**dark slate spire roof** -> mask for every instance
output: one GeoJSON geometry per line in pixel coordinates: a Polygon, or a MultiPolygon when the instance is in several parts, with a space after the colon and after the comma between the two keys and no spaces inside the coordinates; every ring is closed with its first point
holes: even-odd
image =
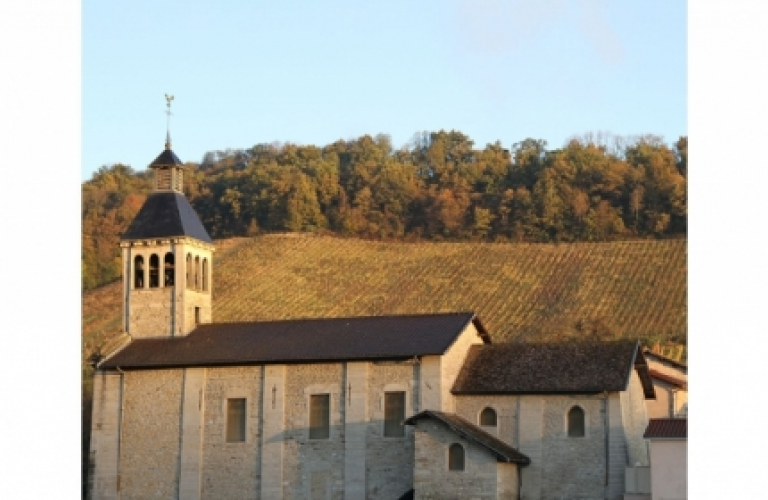
{"type": "Polygon", "coordinates": [[[434,419],[441,422],[452,430],[456,434],[469,440],[473,441],[489,450],[496,458],[500,462],[516,463],[522,465],[530,465],[530,458],[521,453],[517,450],[473,424],[458,415],[431,410],[425,410],[411,417],[404,421],[404,425],[416,425],[417,421],[422,419],[429,418],[434,419]]]}
{"type": "Polygon", "coordinates": [[[173,151],[168,147],[148,166],[151,168],[171,167],[184,168],[183,164],[173,151]]]}
{"type": "Polygon", "coordinates": [[[150,194],[138,214],[122,237],[123,240],[142,239],[152,239],[188,236],[205,242],[212,243],[211,238],[202,224],[192,206],[182,193],[158,191],[150,194]]]}
{"type": "Polygon", "coordinates": [[[444,354],[469,324],[474,324],[483,340],[487,341],[487,334],[473,312],[423,315],[282,320],[278,321],[203,324],[184,337],[147,338],[135,339],[123,349],[101,364],[99,368],[148,368],[308,362],[413,358],[415,356],[444,354]]]}

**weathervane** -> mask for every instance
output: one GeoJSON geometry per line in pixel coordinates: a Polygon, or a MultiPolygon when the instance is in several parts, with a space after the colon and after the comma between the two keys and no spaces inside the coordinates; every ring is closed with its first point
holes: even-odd
{"type": "Polygon", "coordinates": [[[166,93],[165,97],[167,104],[167,109],[165,113],[168,115],[167,122],[167,135],[165,147],[169,150],[171,149],[170,128],[170,118],[172,114],[171,111],[171,102],[175,97],[166,93]]]}

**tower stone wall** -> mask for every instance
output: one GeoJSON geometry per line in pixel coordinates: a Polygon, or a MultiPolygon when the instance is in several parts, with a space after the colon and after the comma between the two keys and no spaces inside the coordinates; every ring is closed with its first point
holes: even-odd
{"type": "Polygon", "coordinates": [[[174,238],[162,240],[122,241],[123,264],[123,321],[124,331],[137,338],[186,335],[200,323],[212,322],[213,245],[190,238],[174,238]],[[153,278],[150,263],[155,255],[158,263],[157,276],[153,278]],[[169,254],[174,262],[166,269],[166,258],[169,254]]]}

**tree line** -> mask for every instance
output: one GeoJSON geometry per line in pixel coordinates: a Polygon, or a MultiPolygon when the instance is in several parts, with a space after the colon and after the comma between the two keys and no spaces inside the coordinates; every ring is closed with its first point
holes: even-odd
{"type": "MultiPolygon", "coordinates": [[[[406,146],[395,150],[388,135],[365,136],[321,146],[286,143],[258,144],[249,149],[206,152],[201,162],[186,162],[185,193],[213,238],[251,236],[268,231],[329,232],[352,237],[384,239],[472,240],[538,242],[606,241],[633,238],[685,236],[687,228],[687,136],[670,145],[654,135],[627,137],[590,133],[570,139],[561,149],[548,149],[546,141],[528,138],[505,149],[498,141],[479,150],[469,137],[458,131],[418,132],[406,146]]],[[[139,172],[120,164],[100,168],[82,187],[82,283],[85,290],[120,278],[119,239],[151,190],[151,172],[139,172]]]]}

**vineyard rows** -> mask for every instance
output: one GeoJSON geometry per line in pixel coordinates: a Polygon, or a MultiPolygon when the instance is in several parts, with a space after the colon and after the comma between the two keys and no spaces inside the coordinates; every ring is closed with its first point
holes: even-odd
{"type": "MultiPolygon", "coordinates": [[[[564,339],[579,336],[578,323],[602,325],[598,335],[685,343],[687,327],[687,241],[681,240],[559,244],[454,243],[386,243],[318,236],[271,236],[223,242],[214,258],[214,318],[216,322],[461,311],[475,310],[495,341],[564,339]]],[[[120,284],[113,284],[83,295],[83,341],[86,352],[120,330],[120,284]]]]}

